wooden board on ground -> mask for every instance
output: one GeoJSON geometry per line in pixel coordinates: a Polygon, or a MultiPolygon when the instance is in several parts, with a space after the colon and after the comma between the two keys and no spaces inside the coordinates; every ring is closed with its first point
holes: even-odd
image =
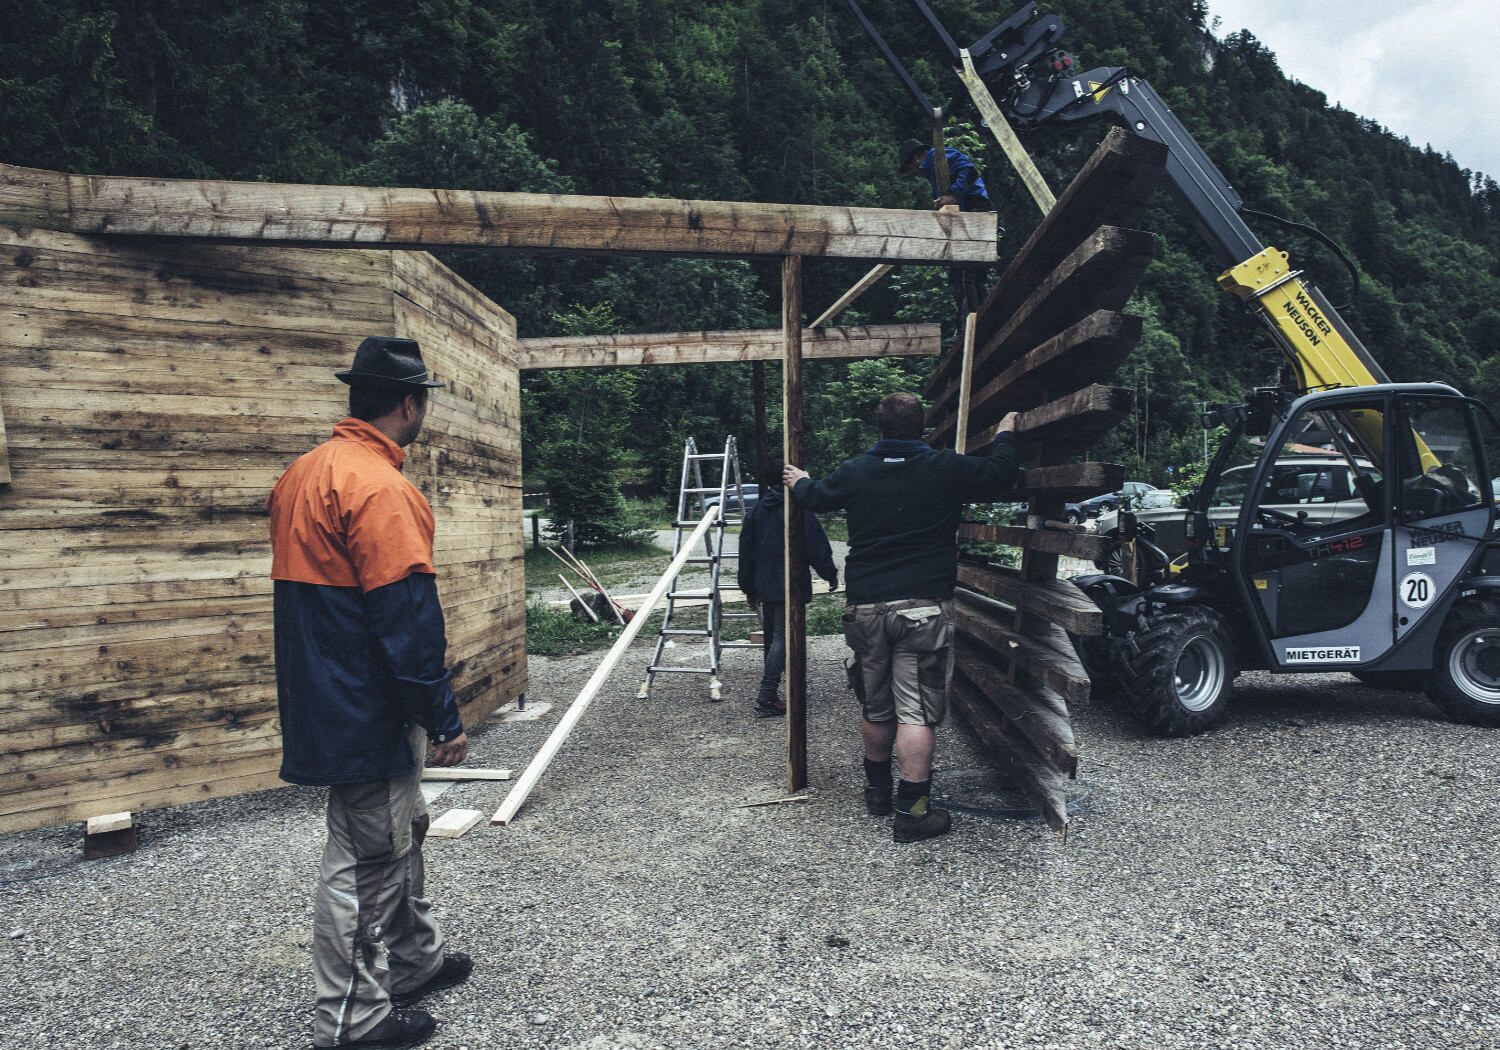
{"type": "Polygon", "coordinates": [[[489,768],[447,767],[430,767],[424,767],[422,774],[422,781],[440,782],[507,781],[513,778],[511,769],[489,768]]]}
{"type": "MultiPolygon", "coordinates": [[[[294,457],[323,441],[346,412],[347,388],[333,377],[366,334],[397,334],[418,338],[430,369],[449,386],[434,393],[423,436],[409,451],[403,470],[432,503],[436,520],[435,564],[448,619],[449,663],[465,723],[474,723],[525,689],[518,378],[513,319],[427,254],[127,242],[0,225],[0,381],[13,479],[0,498],[0,661],[0,832],[259,790],[280,785],[265,497],[294,457]]],[[[37,213],[56,213],[55,186],[0,175],[0,210],[24,211],[26,191],[37,213]]]]}
{"type": "Polygon", "coordinates": [[[468,809],[450,809],[430,824],[427,834],[428,838],[447,839],[456,839],[462,837],[484,819],[483,811],[468,809]]]}

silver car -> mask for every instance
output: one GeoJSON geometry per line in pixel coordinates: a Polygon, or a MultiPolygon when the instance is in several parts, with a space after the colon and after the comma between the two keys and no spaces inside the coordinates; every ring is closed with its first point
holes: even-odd
{"type": "MultiPolygon", "coordinates": [[[[1325,523],[1357,517],[1369,512],[1369,507],[1354,488],[1348,459],[1335,455],[1292,456],[1277,460],[1268,481],[1274,494],[1260,505],[1294,516],[1305,512],[1310,522],[1325,523]]],[[[1222,474],[1209,512],[1212,525],[1236,525],[1256,464],[1246,463],[1226,469],[1222,474]]],[[[1174,557],[1186,551],[1185,512],[1175,504],[1171,506],[1140,509],[1136,517],[1156,529],[1153,542],[1174,557]]],[[[1118,528],[1118,513],[1102,514],[1096,523],[1099,535],[1113,536],[1118,528]]],[[[1360,470],[1379,483],[1380,472],[1361,459],[1360,470]]]]}

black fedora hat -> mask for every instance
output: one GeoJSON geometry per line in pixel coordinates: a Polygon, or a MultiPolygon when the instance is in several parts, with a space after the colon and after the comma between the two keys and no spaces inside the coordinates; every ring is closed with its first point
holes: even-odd
{"type": "Polygon", "coordinates": [[[930,148],[930,144],[924,143],[916,139],[907,139],[900,144],[899,151],[899,168],[904,169],[914,154],[923,153],[930,148]]]}
{"type": "Polygon", "coordinates": [[[431,379],[422,359],[417,341],[403,338],[371,336],[363,340],[356,351],[352,367],[335,373],[336,378],[352,387],[395,392],[413,392],[422,388],[441,388],[445,383],[431,379]]]}

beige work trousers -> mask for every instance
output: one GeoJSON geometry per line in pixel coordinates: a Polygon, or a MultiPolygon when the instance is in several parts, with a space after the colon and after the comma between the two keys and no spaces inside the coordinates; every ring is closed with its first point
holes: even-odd
{"type": "Polygon", "coordinates": [[[410,740],[418,767],[406,777],[330,787],[327,843],[321,865],[321,882],[315,902],[314,960],[317,1000],[314,1033],[314,1046],[331,1047],[363,1037],[391,1011],[391,995],[407,993],[429,980],[442,965],[444,937],[430,913],[432,906],[424,897],[424,869],[421,848],[430,821],[420,789],[421,769],[426,752],[426,732],[414,726],[410,740]]]}
{"type": "Polygon", "coordinates": [[[845,640],[852,653],[846,664],[850,684],[863,705],[865,720],[874,723],[894,722],[935,727],[944,721],[954,665],[954,632],[952,600],[914,599],[847,606],[842,619],[845,640]]]}

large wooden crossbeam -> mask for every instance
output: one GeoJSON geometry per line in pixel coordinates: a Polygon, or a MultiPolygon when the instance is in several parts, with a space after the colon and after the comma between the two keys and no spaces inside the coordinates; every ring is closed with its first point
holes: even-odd
{"type": "Polygon", "coordinates": [[[165,237],[293,246],[448,249],[463,247],[522,250],[751,257],[811,256],[938,264],[995,262],[997,223],[995,214],[735,202],[406,188],[333,186],[69,175],[0,165],[0,220],[75,233],[165,237]],[[8,216],[6,184],[45,185],[46,206],[32,206],[26,216],[8,216]]]}
{"type": "MultiPolygon", "coordinates": [[[[740,331],[706,331],[660,334],[603,335],[572,337],[538,337],[520,341],[520,366],[522,370],[537,369],[700,364],[780,360],[783,352],[783,332],[779,329],[740,331]]],[[[829,359],[906,356],[936,356],[941,353],[940,326],[934,323],[803,330],[803,359],[829,359]]]]}

